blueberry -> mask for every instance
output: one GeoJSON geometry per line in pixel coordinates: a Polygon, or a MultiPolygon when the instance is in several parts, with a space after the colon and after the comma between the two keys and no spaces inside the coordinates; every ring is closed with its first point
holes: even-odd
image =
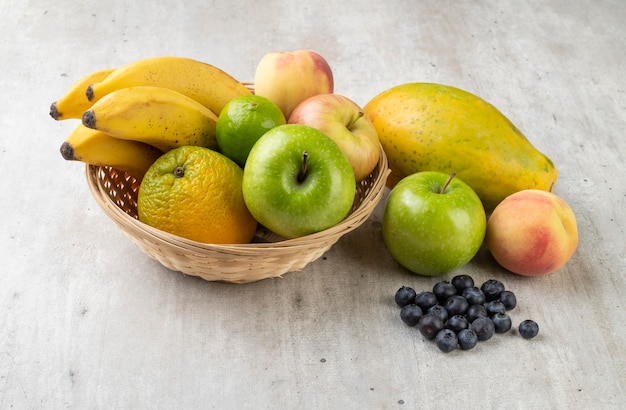
{"type": "Polygon", "coordinates": [[[458,334],[460,331],[469,327],[469,323],[466,317],[462,315],[454,315],[449,318],[445,323],[444,327],[453,331],[458,334]]]}
{"type": "Polygon", "coordinates": [[[437,333],[444,328],[444,323],[441,318],[432,314],[426,313],[428,314],[423,315],[417,324],[417,328],[422,335],[427,339],[431,340],[434,339],[437,333]]]}
{"type": "Polygon", "coordinates": [[[467,299],[460,295],[452,295],[444,302],[444,306],[448,312],[449,316],[460,315],[464,315],[469,307],[467,299]]]}
{"type": "Polygon", "coordinates": [[[469,350],[473,348],[477,345],[478,341],[477,334],[476,336],[475,332],[468,328],[469,329],[464,329],[460,331],[457,335],[458,342],[460,349],[465,350],[469,350]]]}
{"type": "Polygon", "coordinates": [[[514,293],[510,291],[506,290],[500,293],[499,299],[505,306],[506,310],[511,310],[515,308],[517,303],[516,297],[514,293]]]}
{"type": "Polygon", "coordinates": [[[508,314],[504,313],[496,313],[491,319],[493,323],[494,327],[495,333],[504,333],[510,330],[512,326],[512,321],[508,314]]]}
{"type": "Polygon", "coordinates": [[[489,279],[482,284],[481,289],[485,295],[487,302],[497,299],[501,293],[505,290],[504,284],[500,281],[495,279],[489,279]]]}
{"type": "Polygon", "coordinates": [[[434,315],[440,318],[444,322],[448,319],[449,315],[446,309],[441,305],[437,304],[437,305],[432,306],[428,309],[427,313],[433,314],[434,315]]]}
{"type": "Polygon", "coordinates": [[[409,304],[414,302],[416,295],[416,291],[412,288],[408,286],[402,286],[396,291],[395,296],[395,301],[401,308],[409,304]]]}
{"type": "Polygon", "coordinates": [[[410,326],[416,326],[419,321],[419,319],[423,316],[423,312],[420,307],[415,304],[410,304],[406,305],[402,308],[400,312],[400,316],[403,322],[410,326]]]}
{"type": "Polygon", "coordinates": [[[470,287],[463,290],[462,296],[465,297],[470,305],[481,305],[485,303],[486,299],[483,291],[476,287],[470,287]]]}
{"type": "Polygon", "coordinates": [[[474,304],[469,307],[466,313],[467,318],[470,323],[480,317],[488,317],[488,315],[485,306],[481,304],[474,304]]]}
{"type": "Polygon", "coordinates": [[[457,293],[456,287],[449,282],[445,281],[440,281],[434,285],[432,291],[437,297],[439,303],[443,303],[449,297],[457,293]]]}
{"type": "Polygon", "coordinates": [[[415,298],[415,302],[423,311],[427,311],[431,307],[437,304],[437,298],[435,294],[428,291],[424,291],[417,294],[415,298]]]}
{"type": "Polygon", "coordinates": [[[487,317],[478,317],[470,324],[470,328],[476,335],[479,341],[485,341],[491,338],[495,331],[494,325],[491,319],[487,317]]]}
{"type": "MultiPolygon", "coordinates": [[[[471,276],[461,274],[453,277],[451,281],[440,280],[428,291],[417,292],[409,286],[403,286],[395,293],[395,302],[401,307],[400,316],[403,322],[409,326],[415,326],[425,339],[433,340],[440,350],[447,353],[456,349],[467,350],[473,349],[479,342],[489,340],[494,334],[507,333],[512,327],[512,320],[507,311],[514,309],[517,304],[516,294],[506,289],[502,281],[495,279],[486,280],[479,288],[471,276]]],[[[539,327],[534,320],[525,320],[519,324],[518,330],[521,337],[531,339],[538,335],[539,327]]]]}
{"type": "Polygon", "coordinates": [[[437,333],[435,337],[435,342],[438,348],[444,353],[448,353],[456,349],[458,344],[458,339],[456,333],[449,329],[443,329],[437,333]]]}
{"type": "Polygon", "coordinates": [[[506,313],[506,308],[503,302],[502,302],[498,299],[488,302],[485,306],[488,316],[492,316],[498,313],[506,313]]]}
{"type": "Polygon", "coordinates": [[[526,339],[531,339],[538,335],[539,329],[538,325],[535,321],[531,320],[525,320],[520,323],[518,330],[521,336],[526,339]]]}
{"type": "Polygon", "coordinates": [[[472,277],[468,275],[458,275],[452,278],[451,282],[455,287],[457,290],[457,294],[462,294],[463,290],[467,288],[474,287],[474,281],[472,277]]]}

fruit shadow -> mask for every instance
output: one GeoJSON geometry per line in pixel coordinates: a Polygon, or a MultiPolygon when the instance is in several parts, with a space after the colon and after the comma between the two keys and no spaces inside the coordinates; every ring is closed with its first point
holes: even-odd
{"type": "Polygon", "coordinates": [[[362,276],[369,276],[368,282],[378,282],[394,280],[403,281],[414,280],[416,275],[399,264],[393,257],[384,243],[382,232],[382,216],[389,191],[386,187],[384,196],[366,222],[352,232],[341,238],[333,248],[333,252],[338,253],[337,257],[345,261],[345,266],[349,266],[351,272],[356,272],[362,276]]]}

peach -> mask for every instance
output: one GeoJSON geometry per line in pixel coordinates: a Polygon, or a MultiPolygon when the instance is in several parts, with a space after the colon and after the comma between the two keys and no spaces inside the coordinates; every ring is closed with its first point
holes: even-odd
{"type": "Polygon", "coordinates": [[[254,82],[255,94],[266,97],[280,107],[287,119],[295,107],[304,100],[315,95],[334,93],[334,83],[332,71],[327,61],[317,52],[310,50],[297,50],[292,52],[276,51],[266,53],[258,63],[255,71],[254,82]]]}
{"type": "Polygon", "coordinates": [[[576,250],[578,243],[578,233],[575,215],[570,207],[564,200],[553,193],[541,190],[527,189],[510,195],[497,205],[488,220],[485,241],[494,258],[501,266],[514,273],[526,276],[537,276],[551,273],[564,266],[576,250]]]}

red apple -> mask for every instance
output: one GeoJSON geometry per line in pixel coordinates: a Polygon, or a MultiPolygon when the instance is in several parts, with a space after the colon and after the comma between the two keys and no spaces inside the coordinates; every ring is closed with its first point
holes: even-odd
{"type": "Polygon", "coordinates": [[[334,89],[333,74],[327,61],[317,52],[310,50],[297,50],[292,52],[275,51],[265,54],[258,63],[255,73],[254,82],[255,94],[266,97],[280,107],[287,119],[292,111],[299,103],[312,96],[325,93],[332,93],[334,89]]]}
{"type": "Polygon", "coordinates": [[[553,193],[541,190],[527,189],[508,196],[494,209],[488,220],[485,242],[498,263],[511,272],[527,276],[544,275],[555,271],[563,266],[572,256],[578,246],[578,233],[575,215],[570,207],[564,200],[553,193]]]}
{"type": "Polygon", "coordinates": [[[380,144],[377,132],[369,119],[365,116],[361,107],[347,97],[336,94],[318,94],[303,101],[295,108],[288,119],[288,123],[308,125],[321,131],[335,141],[350,163],[354,172],[356,181],[361,181],[373,171],[379,161],[380,153],[380,144]]]}

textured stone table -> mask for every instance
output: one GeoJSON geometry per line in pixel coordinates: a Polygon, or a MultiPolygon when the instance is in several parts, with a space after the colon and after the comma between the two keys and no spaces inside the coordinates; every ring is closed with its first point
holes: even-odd
{"type": "Polygon", "coordinates": [[[2,54],[0,137],[0,402],[1,409],[123,409],[428,408],[619,409],[626,404],[625,214],[626,102],[626,2],[621,0],[579,1],[552,0],[523,2],[479,1],[300,2],[204,1],[13,1],[1,0],[0,50],[2,54]],[[87,188],[83,165],[64,161],[57,150],[76,122],[58,123],[48,117],[48,107],[74,80],[91,71],[154,55],[180,55],[199,59],[223,68],[241,80],[252,80],[256,63],[266,51],[311,48],[325,55],[335,72],[336,91],[362,104],[390,86],[413,81],[430,81],[454,85],[480,95],[503,111],[560,170],[556,192],[570,203],[579,218],[580,246],[568,265],[552,275],[532,279],[515,276],[498,267],[485,251],[456,273],[469,273],[478,281],[497,277],[518,295],[519,306],[511,313],[515,323],[531,317],[541,325],[540,336],[529,342],[513,332],[495,337],[469,352],[445,354],[401,322],[392,296],[402,284],[425,290],[442,278],[418,277],[397,266],[385,249],[380,232],[383,201],[369,220],[302,271],[247,285],[213,283],[169,271],[143,254],[98,207],[87,188]]]}

